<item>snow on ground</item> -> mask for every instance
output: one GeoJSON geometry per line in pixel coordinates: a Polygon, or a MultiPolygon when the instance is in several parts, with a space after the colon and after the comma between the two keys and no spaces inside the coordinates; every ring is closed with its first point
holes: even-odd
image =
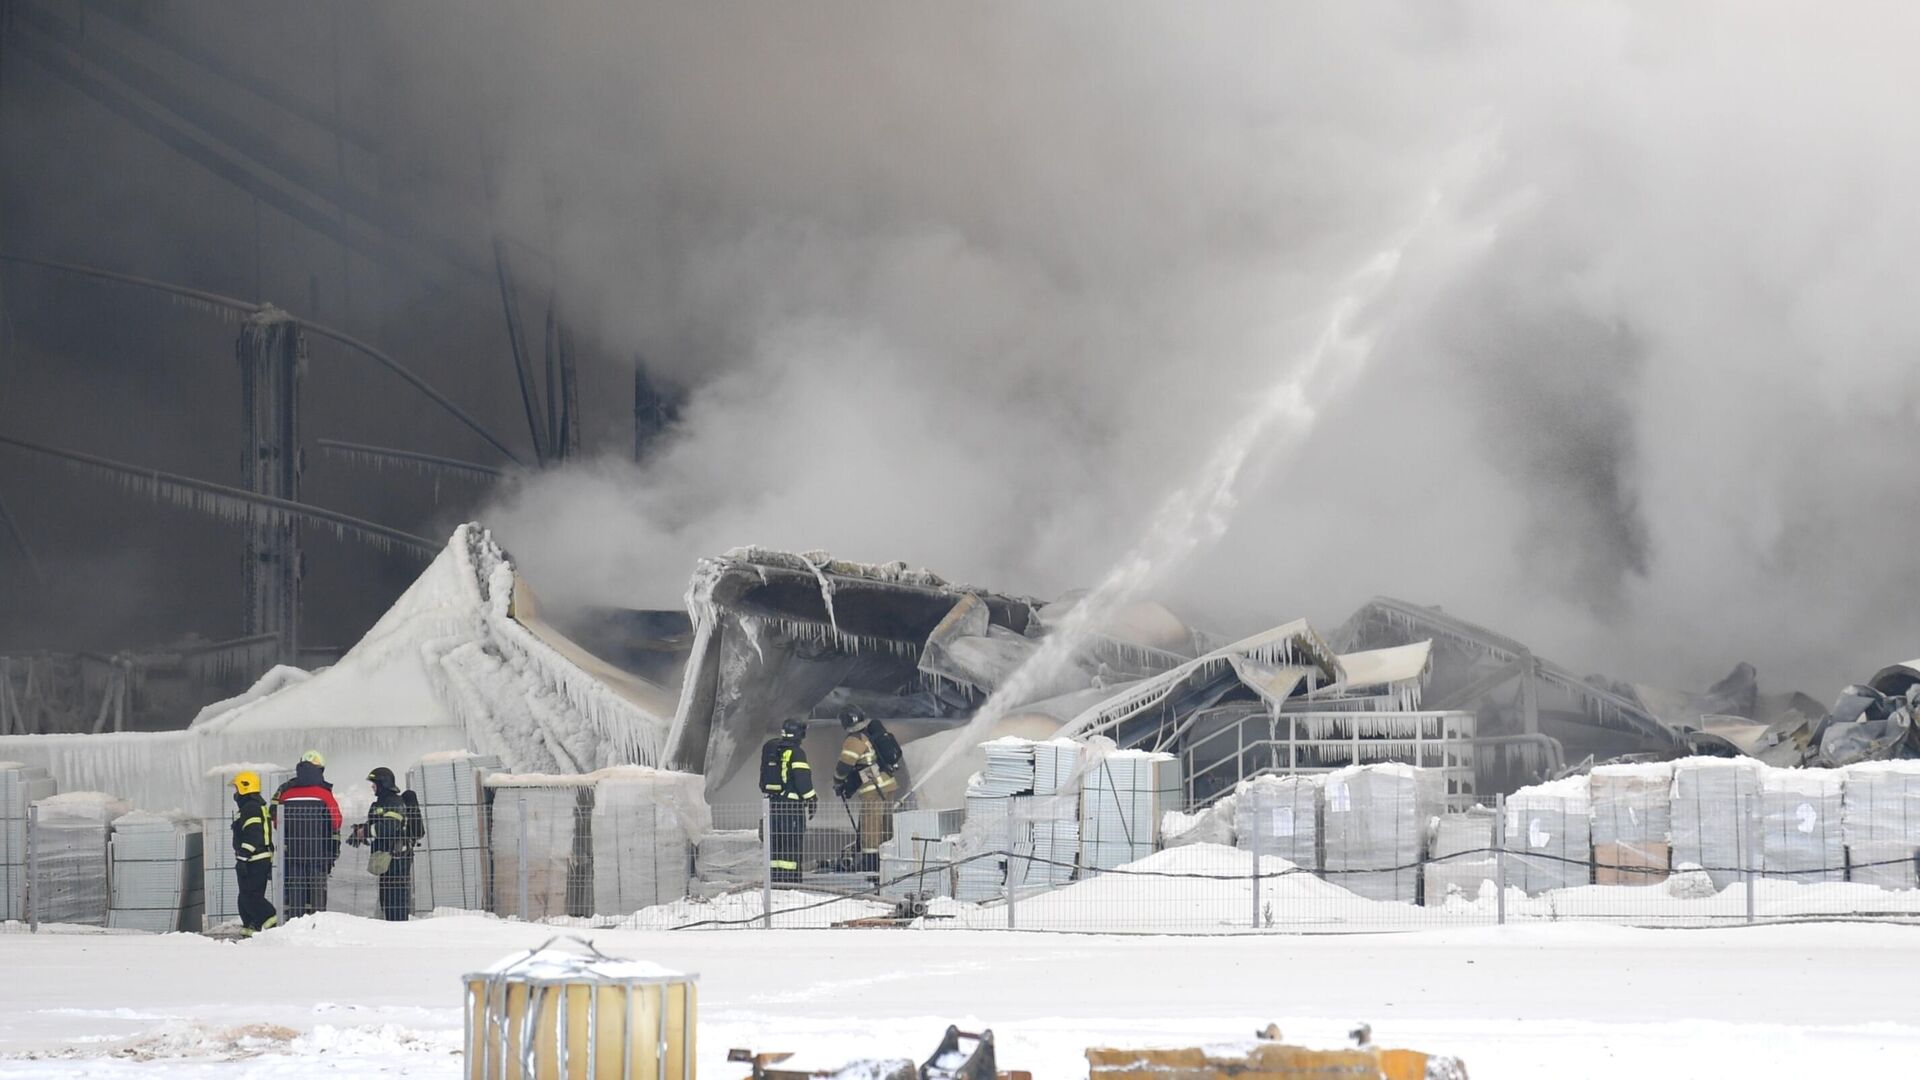
{"type": "MultiPolygon", "coordinates": [[[[700,1075],[737,1077],[723,1059],[732,1045],[925,1057],[949,1022],[994,1028],[1004,1063],[1046,1078],[1085,1076],[1083,1048],[1092,1043],[1164,1045],[1243,1038],[1271,1020],[1297,1041],[1333,1046],[1355,1020],[1370,1021],[1380,1041],[1462,1055],[1476,1080],[1519,1078],[1901,1075],[1920,1052],[1920,1027],[1903,1008],[1920,964],[1920,927],[1839,923],[1702,930],[1652,930],[1565,923],[1362,935],[1115,937],[974,931],[789,930],[689,934],[632,930],[582,931],[607,952],[700,975],[700,1075]]],[[[327,914],[238,943],[191,936],[0,934],[0,1077],[232,1078],[313,1076],[458,1077],[461,976],[544,940],[556,930],[468,915],[393,925],[327,914]]]]}

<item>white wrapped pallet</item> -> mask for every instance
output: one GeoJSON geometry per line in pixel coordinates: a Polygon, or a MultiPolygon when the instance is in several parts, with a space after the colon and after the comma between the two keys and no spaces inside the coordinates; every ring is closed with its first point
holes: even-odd
{"type": "MultiPolygon", "coordinates": [[[[232,763],[208,768],[200,804],[203,811],[204,834],[202,844],[202,892],[204,929],[239,922],[237,879],[231,841],[231,824],[236,811],[233,796],[232,777],[243,771],[253,771],[262,778],[262,796],[267,799],[294,774],[291,769],[269,763],[232,763]]],[[[285,853],[276,851],[272,876],[268,883],[267,897],[277,910],[284,908],[283,883],[280,860],[285,853]]]]}
{"type": "Polygon", "coordinates": [[[1158,849],[1160,827],[1167,811],[1182,809],[1185,801],[1179,762],[1173,755],[1136,750],[1107,753],[1083,776],[1080,813],[1080,866],[1090,869],[1110,869],[1148,857],[1158,849]]]}
{"type": "Polygon", "coordinates": [[[1323,877],[1358,895],[1377,900],[1413,903],[1417,898],[1429,819],[1439,814],[1445,805],[1444,774],[1403,764],[1385,763],[1344,767],[1326,776],[1322,805],[1323,877]]]}
{"type": "Polygon", "coordinates": [[[1573,776],[1552,782],[1524,787],[1507,797],[1502,848],[1507,854],[1507,882],[1532,896],[1558,889],[1591,884],[1591,836],[1588,776],[1573,776]]]}
{"type": "Polygon", "coordinates": [[[1670,860],[1673,769],[1671,762],[1598,765],[1589,774],[1592,840],[1595,860],[1595,883],[1602,884],[1654,885],[1666,879],[1670,860]]]}
{"type": "Polygon", "coordinates": [[[880,853],[881,892],[890,896],[944,897],[953,895],[953,875],[950,867],[957,844],[951,839],[964,828],[965,812],[958,810],[929,810],[900,810],[894,816],[894,836],[882,846],[880,853]]]}
{"type": "Polygon", "coordinates": [[[1848,848],[1850,880],[1891,889],[1916,889],[1916,852],[1920,850],[1920,761],[1902,760],[1854,764],[1842,770],[1843,838],[1848,848]]]}
{"type": "Polygon", "coordinates": [[[1846,875],[1846,849],[1843,824],[1843,775],[1839,770],[1767,768],[1761,774],[1759,821],[1761,871],[1765,876],[1809,883],[1844,880],[1846,875]]]}
{"type": "Polygon", "coordinates": [[[437,908],[479,911],[488,908],[488,810],[484,778],[499,767],[499,758],[465,751],[445,751],[426,755],[407,771],[406,787],[414,791],[420,804],[424,834],[416,848],[413,879],[414,913],[429,913],[437,908]]]}
{"type": "Polygon", "coordinates": [[[160,932],[200,930],[203,919],[203,831],[199,820],[185,814],[158,814],[135,810],[112,821],[109,927],[160,932]]]}
{"type": "Polygon", "coordinates": [[[954,894],[957,899],[976,902],[997,898],[1003,895],[1006,884],[1008,859],[1018,846],[1031,844],[1021,831],[1014,797],[982,794],[978,784],[970,782],[967,793],[964,823],[954,851],[958,862],[954,872],[954,894]]]}
{"type": "Polygon", "coordinates": [[[113,821],[131,810],[125,802],[102,792],[75,792],[52,796],[35,802],[36,816],[29,841],[33,845],[32,892],[35,913],[40,922],[105,926],[109,907],[109,840],[113,821]]]}
{"type": "Polygon", "coordinates": [[[576,867],[583,875],[587,872],[576,849],[576,838],[590,827],[591,780],[577,776],[519,776],[495,773],[485,780],[493,795],[492,869],[494,912],[502,916],[536,920],[573,914],[569,902],[587,891],[575,884],[576,867]]]}
{"type": "Polygon", "coordinates": [[[1498,868],[1494,854],[1496,826],[1495,810],[1477,806],[1462,811],[1443,813],[1430,821],[1427,859],[1422,872],[1422,901],[1425,906],[1442,906],[1450,896],[1470,901],[1480,896],[1483,884],[1497,880],[1498,868]]]}
{"type": "Polygon", "coordinates": [[[1694,757],[1675,762],[1671,803],[1672,865],[1691,863],[1704,868],[1715,889],[1724,889],[1742,880],[1745,871],[1758,869],[1756,826],[1762,764],[1749,758],[1694,757]]]}
{"type": "Polygon", "coordinates": [[[1313,775],[1278,776],[1266,775],[1243,780],[1233,793],[1233,842],[1238,848],[1265,856],[1279,856],[1301,868],[1317,872],[1321,868],[1320,833],[1320,804],[1324,790],[1324,779],[1313,775]]]}
{"type": "Polygon", "coordinates": [[[767,873],[767,854],[761,837],[757,829],[710,830],[698,838],[695,845],[694,874],[706,894],[739,886],[761,884],[767,873]]]}
{"type": "Polygon", "coordinates": [[[642,908],[682,899],[689,894],[695,840],[712,829],[712,816],[704,795],[703,776],[627,765],[597,772],[592,813],[593,914],[624,916],[642,908]]]}
{"type": "Polygon", "coordinates": [[[57,785],[44,768],[10,761],[0,763],[0,921],[24,921],[27,917],[27,839],[28,807],[57,793],[57,785]]]}

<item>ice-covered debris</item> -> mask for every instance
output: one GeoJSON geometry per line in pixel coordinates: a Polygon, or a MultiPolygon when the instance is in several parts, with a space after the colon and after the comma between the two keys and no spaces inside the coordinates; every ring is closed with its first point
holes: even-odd
{"type": "Polygon", "coordinates": [[[35,803],[42,823],[59,820],[92,822],[106,824],[130,812],[131,806],[123,800],[109,793],[96,791],[76,791],[50,796],[35,803]]]}
{"type": "Polygon", "coordinates": [[[284,771],[285,767],[279,764],[262,762],[233,762],[209,767],[204,774],[209,780],[228,780],[239,773],[249,771],[257,773],[264,779],[270,773],[284,771]]]}
{"type": "Polygon", "coordinates": [[[189,728],[196,727],[206,721],[276,693],[290,686],[305,682],[318,672],[311,672],[285,665],[275,665],[262,675],[245,691],[238,695],[209,704],[200,710],[189,724],[189,728]]]}
{"type": "Polygon", "coordinates": [[[604,781],[640,781],[655,779],[665,782],[684,782],[693,775],[635,765],[621,765],[575,774],[517,773],[492,772],[485,777],[484,786],[495,788],[522,787],[593,787],[604,781]]]}
{"type": "Polygon", "coordinates": [[[1193,814],[1171,809],[1163,815],[1161,829],[1162,845],[1169,848],[1205,843],[1222,846],[1231,846],[1235,843],[1233,827],[1235,798],[1230,795],[1193,814]]]}
{"type": "Polygon", "coordinates": [[[1325,778],[1329,784],[1339,781],[1350,781],[1355,777],[1363,773],[1368,772],[1411,780],[1418,777],[1420,771],[1413,765],[1394,762],[1348,765],[1328,773],[1325,778]]]}
{"type": "Polygon", "coordinates": [[[423,765],[444,764],[471,760],[475,758],[488,756],[475,753],[470,750],[459,749],[431,752],[420,756],[417,763],[423,765]]]}
{"type": "Polygon", "coordinates": [[[673,702],[668,692],[603,664],[539,620],[535,598],[487,531],[470,523],[455,530],[446,548],[335,667],[309,678],[293,673],[271,674],[247,694],[202,712],[194,729],[208,734],[282,728],[455,727],[470,748],[498,756],[509,768],[525,771],[582,771],[618,762],[659,760],[673,702]]]}

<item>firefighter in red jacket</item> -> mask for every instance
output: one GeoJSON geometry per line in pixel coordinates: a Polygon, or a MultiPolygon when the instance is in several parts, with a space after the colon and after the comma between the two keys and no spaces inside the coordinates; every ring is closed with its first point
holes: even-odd
{"type": "Polygon", "coordinates": [[[327,879],[340,852],[342,816],[331,786],[324,777],[324,760],[320,752],[311,750],[304,754],[293,778],[279,788],[273,798],[282,858],[287,920],[327,909],[327,879]]]}

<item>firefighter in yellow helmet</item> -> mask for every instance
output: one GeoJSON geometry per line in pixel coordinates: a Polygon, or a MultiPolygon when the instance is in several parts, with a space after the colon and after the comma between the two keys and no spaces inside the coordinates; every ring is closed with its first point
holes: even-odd
{"type": "Polygon", "coordinates": [[[250,934],[278,924],[277,911],[266,895],[272,872],[274,853],[274,831],[272,817],[262,794],[262,780],[255,771],[238,772],[232,779],[236,812],[231,828],[237,887],[237,905],[244,933],[250,934]]]}

